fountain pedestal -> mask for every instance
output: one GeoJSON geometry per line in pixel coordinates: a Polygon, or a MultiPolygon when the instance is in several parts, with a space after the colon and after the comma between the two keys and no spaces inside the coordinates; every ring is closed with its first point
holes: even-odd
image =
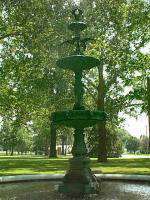
{"type": "Polygon", "coordinates": [[[85,194],[93,194],[97,193],[99,187],[97,182],[89,166],[90,160],[90,159],[84,156],[82,158],[82,156],[80,157],[73,157],[73,158],[69,160],[70,164],[69,169],[64,177],[62,185],[59,186],[59,190],[60,192],[74,196],[81,196],[85,194]]]}
{"type": "Polygon", "coordinates": [[[69,169],[66,174],[63,180],[63,184],[59,186],[59,190],[60,192],[72,194],[74,196],[79,196],[85,194],[87,194],[96,193],[96,192],[98,188],[98,184],[92,172],[91,171],[89,164],[90,164],[90,160],[87,156],[87,151],[86,146],[84,140],[84,133],[83,135],[84,129],[82,128],[77,128],[75,129],[74,140],[74,144],[72,149],[73,159],[72,157],[69,161],[69,169]]]}
{"type": "Polygon", "coordinates": [[[74,142],[73,146],[72,151],[73,158],[69,159],[69,167],[68,171],[67,171],[62,183],[59,187],[59,192],[72,196],[81,196],[85,194],[96,194],[99,189],[99,185],[95,177],[90,168],[90,159],[87,154],[86,143],[85,145],[84,136],[84,128],[92,126],[98,122],[98,121],[102,121],[106,119],[106,115],[105,113],[100,111],[78,110],[67,110],[69,111],[58,112],[54,112],[52,115],[52,121],[54,124],[63,125],[74,128],[74,142]]]}

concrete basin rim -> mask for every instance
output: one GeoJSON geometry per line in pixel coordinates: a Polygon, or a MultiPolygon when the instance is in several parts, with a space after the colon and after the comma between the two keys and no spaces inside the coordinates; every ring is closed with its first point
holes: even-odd
{"type": "MultiPolygon", "coordinates": [[[[61,181],[63,178],[65,174],[36,174],[34,175],[21,175],[5,176],[1,176],[0,179],[0,184],[7,183],[23,182],[27,182],[32,181],[32,182],[37,181],[61,181]]],[[[95,174],[95,175],[98,180],[102,180],[107,181],[107,180],[118,181],[130,181],[134,182],[135,181],[142,182],[146,182],[150,183],[150,175],[135,175],[117,174],[95,174]]]]}

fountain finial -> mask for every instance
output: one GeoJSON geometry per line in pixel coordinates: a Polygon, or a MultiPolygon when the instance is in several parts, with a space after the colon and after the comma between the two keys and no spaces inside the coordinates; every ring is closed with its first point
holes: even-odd
{"type": "Polygon", "coordinates": [[[72,14],[77,22],[78,21],[79,21],[83,14],[83,11],[76,6],[72,9],[72,14]]]}

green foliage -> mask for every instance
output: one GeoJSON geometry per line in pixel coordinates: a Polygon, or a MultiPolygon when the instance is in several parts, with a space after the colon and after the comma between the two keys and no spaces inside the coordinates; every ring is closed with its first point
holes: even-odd
{"type": "Polygon", "coordinates": [[[145,154],[148,153],[149,138],[147,136],[143,135],[141,135],[140,138],[140,145],[139,149],[141,153],[145,154]]]}
{"type": "MultiPolygon", "coordinates": [[[[124,148],[124,142],[121,135],[120,134],[118,129],[114,126],[110,124],[107,127],[107,149],[108,157],[120,157],[123,152],[124,148]]],[[[95,126],[89,133],[87,130],[87,140],[89,152],[90,157],[91,156],[97,156],[98,150],[98,139],[97,130],[95,126]]]]}
{"type": "MultiPolygon", "coordinates": [[[[110,120],[114,123],[118,121],[118,114],[121,110],[131,115],[131,111],[135,111],[137,107],[142,109],[142,111],[145,111],[146,101],[145,95],[146,93],[146,88],[144,85],[144,80],[146,80],[146,76],[149,76],[149,56],[141,54],[141,47],[143,47],[148,43],[149,39],[149,26],[147,26],[149,23],[149,14],[150,4],[143,1],[111,1],[106,1],[104,0],[100,1],[83,1],[83,8],[86,9],[85,14],[90,26],[89,32],[96,37],[95,41],[89,46],[88,50],[88,54],[96,56],[101,60],[101,64],[100,68],[103,68],[103,72],[105,81],[105,109],[107,112],[110,120]]],[[[94,90],[94,95],[96,93],[98,82],[98,73],[91,71],[89,75],[88,82],[90,90],[94,90]],[[97,77],[96,83],[92,83],[95,79],[97,77]]],[[[96,100],[94,97],[94,104],[96,100]]]]}
{"type": "MultiPolygon", "coordinates": [[[[1,13],[0,20],[2,27],[2,31],[0,36],[0,40],[2,45],[1,54],[0,83],[1,81],[0,91],[3,95],[0,96],[0,113],[3,118],[8,117],[12,119],[18,119],[18,126],[26,125],[31,122],[34,123],[34,126],[38,131],[37,137],[41,140],[42,148],[50,141],[44,137],[49,138],[50,130],[50,123],[49,119],[52,111],[65,109],[67,107],[72,105],[72,99],[69,97],[73,95],[70,89],[72,86],[68,80],[72,75],[67,72],[65,73],[56,68],[55,64],[60,47],[60,42],[58,38],[61,40],[60,33],[65,31],[65,21],[68,16],[66,12],[68,8],[64,7],[62,12],[61,6],[66,2],[62,1],[57,2],[53,1],[36,1],[31,2],[30,1],[20,2],[5,1],[0,4],[1,13]],[[38,115],[38,122],[34,117],[38,115]],[[42,127],[39,128],[40,124],[37,123],[42,123],[42,127]],[[43,118],[45,121],[46,126],[44,125],[43,118]]],[[[17,135],[17,130],[15,130],[13,134],[17,135]]]]}
{"type": "MultiPolygon", "coordinates": [[[[71,4],[69,0],[51,1],[46,0],[42,1],[32,0],[34,1],[0,1],[0,45],[0,115],[3,121],[2,134],[4,149],[12,147],[18,148],[18,141],[21,141],[24,148],[31,149],[31,137],[27,130],[28,124],[32,122],[33,126],[29,132],[34,133],[34,149],[37,145],[39,150],[48,148],[50,129],[50,116],[52,112],[60,110],[71,109],[74,101],[73,88],[73,74],[67,71],[62,71],[56,67],[55,62],[60,57],[69,54],[71,48],[65,45],[61,46],[60,43],[67,39],[70,35],[66,28],[66,22],[70,20],[70,10],[71,4]]],[[[95,38],[88,46],[87,50],[87,54],[99,58],[101,62],[100,70],[102,67],[105,81],[105,109],[108,114],[108,122],[118,125],[120,121],[118,114],[121,110],[130,114],[140,107],[142,112],[148,110],[147,95],[145,84],[146,77],[149,76],[149,56],[141,53],[140,49],[147,44],[150,38],[149,33],[149,14],[150,4],[142,0],[128,1],[124,0],[118,1],[100,0],[83,0],[80,7],[83,7],[85,19],[88,23],[89,27],[87,33],[95,38]]],[[[98,70],[92,70],[84,75],[84,82],[86,89],[85,99],[87,108],[94,109],[97,107],[97,88],[99,81],[98,70]]],[[[122,146],[117,131],[110,132],[110,139],[109,143],[120,151],[122,146]],[[116,140],[115,144],[111,143],[116,140]]],[[[97,131],[92,131],[95,136],[97,131]]]]}
{"type": "Polygon", "coordinates": [[[5,121],[3,121],[3,125],[1,130],[0,133],[1,140],[0,144],[3,150],[6,151],[7,154],[9,150],[10,151],[12,156],[13,154],[13,152],[16,151],[19,153],[22,153],[27,152],[32,150],[32,136],[30,132],[28,131],[27,127],[23,126],[17,126],[17,123],[15,119],[11,120],[5,119],[5,121]]]}
{"type": "Polygon", "coordinates": [[[139,150],[140,142],[139,144],[139,139],[135,137],[131,136],[130,136],[127,141],[126,144],[126,148],[128,152],[132,153],[133,151],[134,155],[136,151],[139,150]]]}
{"type": "Polygon", "coordinates": [[[18,137],[17,146],[16,144],[15,150],[19,153],[23,154],[24,153],[31,152],[33,147],[33,137],[31,133],[27,128],[28,127],[21,127],[18,131],[17,133],[18,137]]]}
{"type": "Polygon", "coordinates": [[[119,133],[119,130],[115,127],[111,125],[110,125],[107,130],[107,147],[108,157],[120,157],[121,155],[124,151],[123,146],[124,148],[124,144],[122,139],[119,133]]]}

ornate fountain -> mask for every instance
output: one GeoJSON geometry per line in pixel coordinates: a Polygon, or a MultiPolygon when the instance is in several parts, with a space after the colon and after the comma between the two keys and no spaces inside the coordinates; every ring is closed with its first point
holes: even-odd
{"type": "Polygon", "coordinates": [[[86,145],[84,139],[84,128],[92,126],[96,124],[100,121],[106,120],[106,114],[102,111],[94,111],[86,110],[83,103],[84,87],[84,83],[83,85],[82,78],[83,70],[88,70],[99,65],[100,65],[100,61],[93,57],[83,55],[86,48],[86,44],[91,38],[81,38],[81,32],[86,29],[87,25],[83,22],[80,19],[82,15],[82,11],[78,8],[74,8],[72,12],[74,18],[74,22],[70,23],[68,27],[70,30],[74,32],[74,37],[65,42],[75,46],[75,51],[69,56],[59,59],[56,63],[58,67],[68,70],[72,70],[75,75],[74,90],[75,98],[75,102],[73,110],[69,110],[60,112],[56,112],[52,113],[51,119],[53,125],[62,125],[74,128],[74,142],[72,150],[73,159],[72,157],[69,161],[70,165],[69,164],[69,169],[64,177],[63,181],[61,185],[59,185],[59,192],[63,193],[68,195],[79,196],[86,194],[92,194],[97,192],[99,186],[96,179],[91,170],[89,166],[90,160],[87,154],[87,150],[86,145]]]}
{"type": "MultiPolygon", "coordinates": [[[[60,193],[73,196],[83,196],[87,194],[95,194],[101,190],[98,196],[92,195],[92,198],[84,198],[85,199],[90,199],[94,200],[107,199],[107,200],[118,199],[125,200],[130,199],[134,200],[141,199],[150,200],[150,186],[149,188],[150,177],[143,175],[115,175],[109,175],[109,181],[107,175],[101,179],[106,181],[101,181],[101,189],[95,177],[92,173],[89,166],[90,160],[87,155],[87,151],[84,139],[84,128],[92,126],[101,121],[106,120],[106,114],[103,112],[86,110],[83,104],[83,94],[84,92],[82,80],[82,74],[83,70],[87,70],[100,64],[99,60],[89,56],[84,56],[83,52],[86,48],[86,42],[90,39],[88,38],[81,39],[80,33],[86,28],[86,23],[80,22],[80,18],[83,12],[79,9],[74,9],[73,14],[75,18],[75,21],[69,25],[69,29],[75,32],[75,36],[70,40],[67,41],[67,43],[75,45],[75,50],[72,55],[58,60],[57,64],[60,68],[69,69],[73,71],[75,75],[75,83],[74,87],[75,97],[75,103],[72,111],[71,110],[60,112],[56,112],[52,114],[52,123],[54,126],[58,124],[74,128],[74,143],[72,151],[73,156],[70,160],[70,166],[63,180],[61,185],[59,185],[59,193],[55,189],[55,184],[59,183],[53,180],[53,177],[48,178],[47,174],[34,175],[0,176],[0,199],[17,199],[21,200],[32,199],[47,199],[51,200],[66,199],[73,199],[62,196],[60,193]]],[[[57,180],[61,180],[59,176],[57,180]]],[[[82,198],[76,198],[79,199],[84,199],[82,198]]]]}

